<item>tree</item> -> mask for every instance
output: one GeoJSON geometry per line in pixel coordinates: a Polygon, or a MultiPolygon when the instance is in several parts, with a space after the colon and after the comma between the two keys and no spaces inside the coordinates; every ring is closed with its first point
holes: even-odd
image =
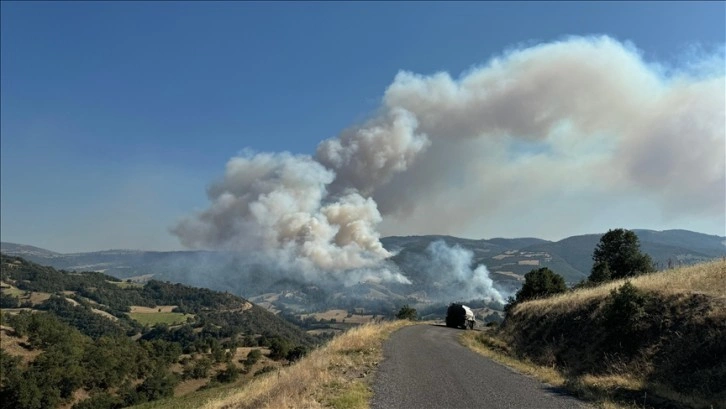
{"type": "Polygon", "coordinates": [[[635,233],[629,230],[623,229],[616,229],[610,230],[604,235],[601,238],[593,253],[594,265],[589,278],[590,282],[602,282],[611,279],[618,279],[652,272],[656,270],[649,255],[645,254],[640,251],[639,239],[635,233]],[[606,274],[609,270],[609,276],[606,274]]]}
{"type": "Polygon", "coordinates": [[[289,341],[276,337],[271,339],[270,346],[270,352],[269,357],[274,360],[278,360],[282,359],[286,357],[291,348],[289,341]]]}
{"type": "Polygon", "coordinates": [[[565,292],[567,288],[563,277],[557,274],[548,268],[544,267],[538,269],[534,269],[524,275],[525,281],[522,287],[516,294],[514,301],[516,303],[540,297],[546,297],[555,294],[565,292]]]}
{"type": "Polygon", "coordinates": [[[397,320],[398,319],[402,319],[415,320],[417,319],[417,310],[413,308],[408,305],[404,305],[399,311],[396,315],[397,320]]]}
{"type": "Polygon", "coordinates": [[[589,282],[595,284],[606,282],[612,279],[612,274],[610,270],[609,266],[607,262],[601,262],[594,264],[590,275],[588,279],[589,282]]]}
{"type": "Polygon", "coordinates": [[[248,354],[245,360],[244,361],[244,365],[247,367],[251,366],[258,362],[261,357],[263,356],[260,350],[258,349],[252,349],[248,354]]]}

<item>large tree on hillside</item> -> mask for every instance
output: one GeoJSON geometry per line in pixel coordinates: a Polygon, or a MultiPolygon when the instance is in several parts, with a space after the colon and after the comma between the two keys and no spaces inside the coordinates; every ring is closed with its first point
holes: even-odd
{"type": "Polygon", "coordinates": [[[544,267],[538,269],[534,269],[524,275],[525,281],[521,289],[516,293],[516,297],[514,301],[516,303],[540,297],[544,297],[563,292],[567,289],[563,277],[557,274],[548,268],[544,267]]]}
{"type": "Polygon", "coordinates": [[[597,283],[615,279],[634,276],[655,271],[654,265],[649,255],[641,252],[640,247],[639,240],[636,234],[629,230],[618,228],[620,229],[610,230],[602,236],[593,253],[593,258],[594,264],[588,280],[593,283],[597,283]]]}

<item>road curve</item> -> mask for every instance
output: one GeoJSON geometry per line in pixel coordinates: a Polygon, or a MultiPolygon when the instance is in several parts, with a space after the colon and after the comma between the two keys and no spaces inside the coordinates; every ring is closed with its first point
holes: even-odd
{"type": "Polygon", "coordinates": [[[370,406],[375,409],[476,408],[511,408],[554,409],[587,408],[588,406],[574,398],[568,396],[558,389],[517,373],[478,354],[461,345],[457,340],[463,331],[434,325],[418,325],[399,329],[384,345],[384,359],[379,366],[373,386],[374,395],[370,406]]]}

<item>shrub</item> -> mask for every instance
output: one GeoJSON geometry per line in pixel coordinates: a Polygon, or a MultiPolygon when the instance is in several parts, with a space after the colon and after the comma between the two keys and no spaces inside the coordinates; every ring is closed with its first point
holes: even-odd
{"type": "Polygon", "coordinates": [[[559,293],[565,292],[567,289],[563,278],[548,268],[544,267],[538,269],[534,269],[524,275],[525,281],[521,289],[517,293],[513,303],[518,303],[524,301],[541,297],[544,297],[559,293]]]}
{"type": "Polygon", "coordinates": [[[609,340],[612,349],[628,352],[632,351],[640,342],[638,334],[648,327],[646,306],[651,298],[628,281],[619,288],[612,290],[606,302],[603,313],[604,323],[608,330],[609,340]]]}
{"type": "Polygon", "coordinates": [[[225,370],[218,373],[215,379],[221,383],[230,383],[235,381],[239,378],[240,370],[234,364],[230,362],[227,366],[225,370]]]}
{"type": "Polygon", "coordinates": [[[269,357],[274,360],[279,360],[285,358],[290,350],[291,347],[288,341],[277,338],[273,338],[270,343],[270,353],[269,357]]]}
{"type": "Polygon", "coordinates": [[[276,368],[272,366],[266,366],[255,372],[254,376],[258,376],[263,374],[265,373],[272,372],[276,370],[276,368]]]}
{"type": "Polygon", "coordinates": [[[306,355],[308,351],[306,347],[300,346],[298,346],[290,350],[286,356],[286,359],[291,362],[294,362],[300,359],[306,355]]]}
{"type": "Polygon", "coordinates": [[[145,397],[147,401],[151,401],[166,397],[172,396],[174,387],[176,386],[179,380],[175,375],[165,370],[157,370],[145,379],[143,383],[138,386],[137,390],[138,394],[145,397]]]}
{"type": "Polygon", "coordinates": [[[19,299],[15,296],[10,295],[3,292],[0,292],[0,308],[16,308],[18,307],[20,303],[19,299]]]}
{"type": "Polygon", "coordinates": [[[412,321],[417,319],[417,309],[413,308],[408,305],[404,305],[399,311],[396,315],[397,320],[398,319],[405,319],[412,320],[412,321]]]}
{"type": "Polygon", "coordinates": [[[248,354],[245,360],[244,361],[244,365],[247,367],[251,366],[258,362],[262,355],[261,351],[258,349],[252,349],[248,354]]]}

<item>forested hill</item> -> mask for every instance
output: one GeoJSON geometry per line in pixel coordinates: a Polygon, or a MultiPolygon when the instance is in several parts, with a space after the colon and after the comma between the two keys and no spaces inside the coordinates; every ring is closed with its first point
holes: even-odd
{"type": "Polygon", "coordinates": [[[232,382],[259,371],[296,359],[321,340],[311,337],[294,325],[244,299],[226,293],[152,280],[142,285],[96,272],[68,272],[39,265],[20,258],[0,255],[0,306],[2,313],[2,382],[0,386],[0,407],[29,408],[50,408],[62,405],[80,408],[118,408],[179,393],[179,384],[193,384],[186,389],[222,382],[232,382]],[[251,349],[258,349],[253,358],[246,359],[251,349]]]}

